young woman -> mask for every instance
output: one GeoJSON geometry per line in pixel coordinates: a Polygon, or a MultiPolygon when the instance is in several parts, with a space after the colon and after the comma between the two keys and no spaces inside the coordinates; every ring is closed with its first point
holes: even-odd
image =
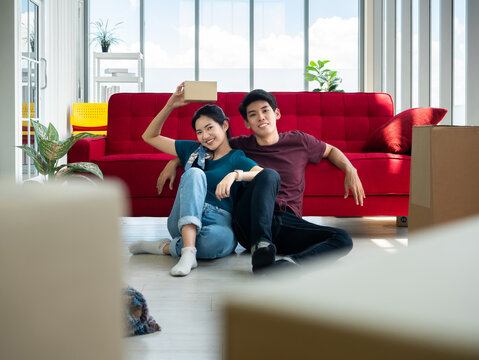
{"type": "Polygon", "coordinates": [[[176,140],[160,135],[162,126],[173,109],[188,104],[184,99],[183,84],[180,84],[172,95],[165,106],[152,121],[142,136],[146,142],[165,153],[177,156],[185,166],[185,171],[181,178],[178,191],[167,225],[172,239],[162,239],[154,242],[140,241],[129,246],[132,254],[149,253],[171,255],[180,260],[169,272],[174,276],[185,276],[198,265],[196,259],[211,259],[225,256],[233,252],[237,244],[233,232],[231,222],[234,196],[240,181],[251,181],[262,169],[253,161],[247,158],[241,150],[232,150],[229,144],[229,120],[217,105],[205,105],[193,115],[192,125],[197,134],[198,142],[194,141],[176,140]]]}

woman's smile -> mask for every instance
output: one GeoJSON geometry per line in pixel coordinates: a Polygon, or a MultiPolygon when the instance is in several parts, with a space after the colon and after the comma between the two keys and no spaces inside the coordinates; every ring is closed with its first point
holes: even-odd
{"type": "Polygon", "coordinates": [[[211,139],[207,139],[205,142],[206,145],[210,145],[213,144],[214,140],[215,142],[215,138],[209,138],[211,139]]]}

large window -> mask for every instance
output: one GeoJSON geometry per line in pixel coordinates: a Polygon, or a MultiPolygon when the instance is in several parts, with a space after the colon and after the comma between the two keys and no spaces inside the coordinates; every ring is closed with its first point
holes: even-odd
{"type": "Polygon", "coordinates": [[[412,33],[412,40],[411,69],[411,107],[415,108],[419,106],[419,41],[419,0],[412,0],[412,17],[411,21],[412,33]]]}
{"type": "MultiPolygon", "coordinates": [[[[470,81],[466,76],[466,0],[441,1],[396,0],[396,9],[387,7],[383,15],[375,17],[374,21],[389,26],[388,22],[391,18],[396,20],[397,49],[395,56],[390,56],[390,60],[382,64],[384,73],[388,68],[396,66],[396,113],[411,107],[426,106],[445,108],[449,111],[440,125],[464,125],[468,123],[465,116],[466,100],[466,82],[470,81]]],[[[384,89],[373,87],[372,91],[384,91],[384,89]]],[[[384,41],[381,45],[386,49],[388,44],[384,41]]],[[[372,49],[377,52],[385,49],[372,49]]],[[[390,4],[386,0],[382,3],[390,4]]]]}
{"type": "Polygon", "coordinates": [[[440,102],[439,99],[440,71],[440,40],[440,5],[439,1],[432,1],[431,4],[431,90],[430,99],[431,106],[435,107],[439,107],[440,102]]]}
{"type": "MultiPolygon", "coordinates": [[[[112,30],[119,42],[110,46],[109,52],[120,53],[134,53],[140,51],[139,6],[139,0],[111,0],[105,1],[93,0],[89,1],[90,11],[90,31],[91,37],[97,30],[95,23],[101,21],[110,30],[112,30]]],[[[131,73],[137,74],[137,67],[135,62],[130,60],[118,61],[104,60],[101,64],[100,75],[104,76],[105,69],[110,68],[125,68],[131,73]]],[[[109,82],[101,85],[106,88],[110,88],[118,86],[118,91],[127,92],[134,92],[138,91],[138,86],[133,83],[117,83],[109,82]]],[[[89,58],[89,69],[93,69],[93,52],[103,52],[101,47],[96,41],[92,41],[89,47],[90,51],[89,58]]],[[[96,86],[93,80],[93,71],[90,70],[89,93],[89,97],[92,102],[99,101],[100,97],[98,90],[96,99],[93,98],[93,86],[96,86]]]]}
{"type": "MultiPolygon", "coordinates": [[[[358,0],[345,0],[341,7],[326,0],[311,0],[307,2],[309,13],[309,43],[305,45],[305,2],[294,0],[254,0],[252,9],[249,0],[90,0],[90,23],[102,19],[112,25],[119,23],[117,34],[122,41],[111,48],[110,52],[137,52],[143,49],[145,65],[144,77],[145,91],[170,92],[183,80],[217,80],[219,91],[247,91],[253,88],[262,88],[272,91],[291,91],[306,90],[304,78],[304,67],[307,60],[331,60],[330,67],[338,71],[343,80],[341,88],[347,91],[358,91],[358,0]],[[140,43],[140,17],[144,22],[143,47],[140,43]],[[144,15],[140,15],[143,3],[144,15]],[[309,50],[309,59],[304,59],[309,50]]],[[[121,85],[121,91],[136,91],[133,85],[121,85]]],[[[90,47],[90,53],[102,51],[93,43],[90,47]]],[[[90,70],[90,92],[92,88],[93,76],[90,70]]],[[[110,67],[123,66],[118,61],[110,67]]]]}
{"type": "Polygon", "coordinates": [[[466,9],[465,0],[455,0],[454,3],[453,42],[454,49],[453,50],[453,125],[466,125],[465,112],[465,90],[466,86],[465,71],[465,25],[466,9]]]}
{"type": "Polygon", "coordinates": [[[340,7],[337,2],[333,2],[328,0],[318,0],[314,1],[310,1],[309,18],[309,60],[330,60],[329,67],[334,70],[338,70],[338,74],[342,79],[342,85],[338,88],[348,91],[358,91],[358,21],[359,17],[357,0],[342,0],[340,7]]]}
{"type": "Polygon", "coordinates": [[[200,5],[199,52],[199,79],[217,81],[219,91],[249,91],[249,0],[201,0],[200,5]]]}
{"type": "Polygon", "coordinates": [[[145,0],[145,91],[172,92],[182,80],[194,80],[195,76],[195,7],[194,0],[181,0],[177,1],[165,0],[145,0]]]}
{"type": "Polygon", "coordinates": [[[304,10],[302,1],[292,0],[255,0],[254,14],[254,87],[278,91],[295,91],[304,89],[304,10]]]}
{"type": "Polygon", "coordinates": [[[402,55],[402,41],[401,43],[402,35],[402,20],[400,15],[402,11],[402,2],[399,0],[396,3],[396,87],[395,110],[397,114],[402,107],[401,100],[402,85],[401,78],[401,64],[403,56],[402,55]]]}
{"type": "MultiPolygon", "coordinates": [[[[100,20],[104,22],[108,22],[109,29],[115,28],[114,32],[121,41],[116,45],[113,45],[110,51],[117,52],[138,52],[140,49],[139,26],[139,0],[90,0],[90,31],[95,33],[94,23],[100,20]]],[[[90,50],[94,51],[101,51],[101,47],[96,42],[91,44],[90,50]]]]}

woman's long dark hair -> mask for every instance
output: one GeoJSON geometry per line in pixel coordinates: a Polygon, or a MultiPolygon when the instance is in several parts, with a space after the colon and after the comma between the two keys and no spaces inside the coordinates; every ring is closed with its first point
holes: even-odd
{"type": "MultiPolygon", "coordinates": [[[[222,126],[226,120],[230,124],[229,118],[227,118],[222,109],[216,105],[207,104],[203,106],[196,111],[193,117],[192,122],[192,128],[196,131],[195,125],[197,120],[200,116],[206,116],[210,118],[222,126]]],[[[231,137],[230,132],[230,128],[229,126],[226,132],[227,138],[230,139],[231,137]]]]}

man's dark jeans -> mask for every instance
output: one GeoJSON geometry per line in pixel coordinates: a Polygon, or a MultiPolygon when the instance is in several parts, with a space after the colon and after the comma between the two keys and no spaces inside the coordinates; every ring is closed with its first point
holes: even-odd
{"type": "Polygon", "coordinates": [[[260,241],[272,242],[276,246],[278,253],[291,256],[294,260],[299,261],[325,254],[337,257],[345,256],[352,248],[352,240],[348,233],[341,229],[313,224],[296,216],[289,208],[283,213],[275,212],[275,201],[280,185],[280,175],[273,169],[263,169],[240,193],[234,206],[233,217],[233,226],[238,242],[248,250],[260,241]]]}

